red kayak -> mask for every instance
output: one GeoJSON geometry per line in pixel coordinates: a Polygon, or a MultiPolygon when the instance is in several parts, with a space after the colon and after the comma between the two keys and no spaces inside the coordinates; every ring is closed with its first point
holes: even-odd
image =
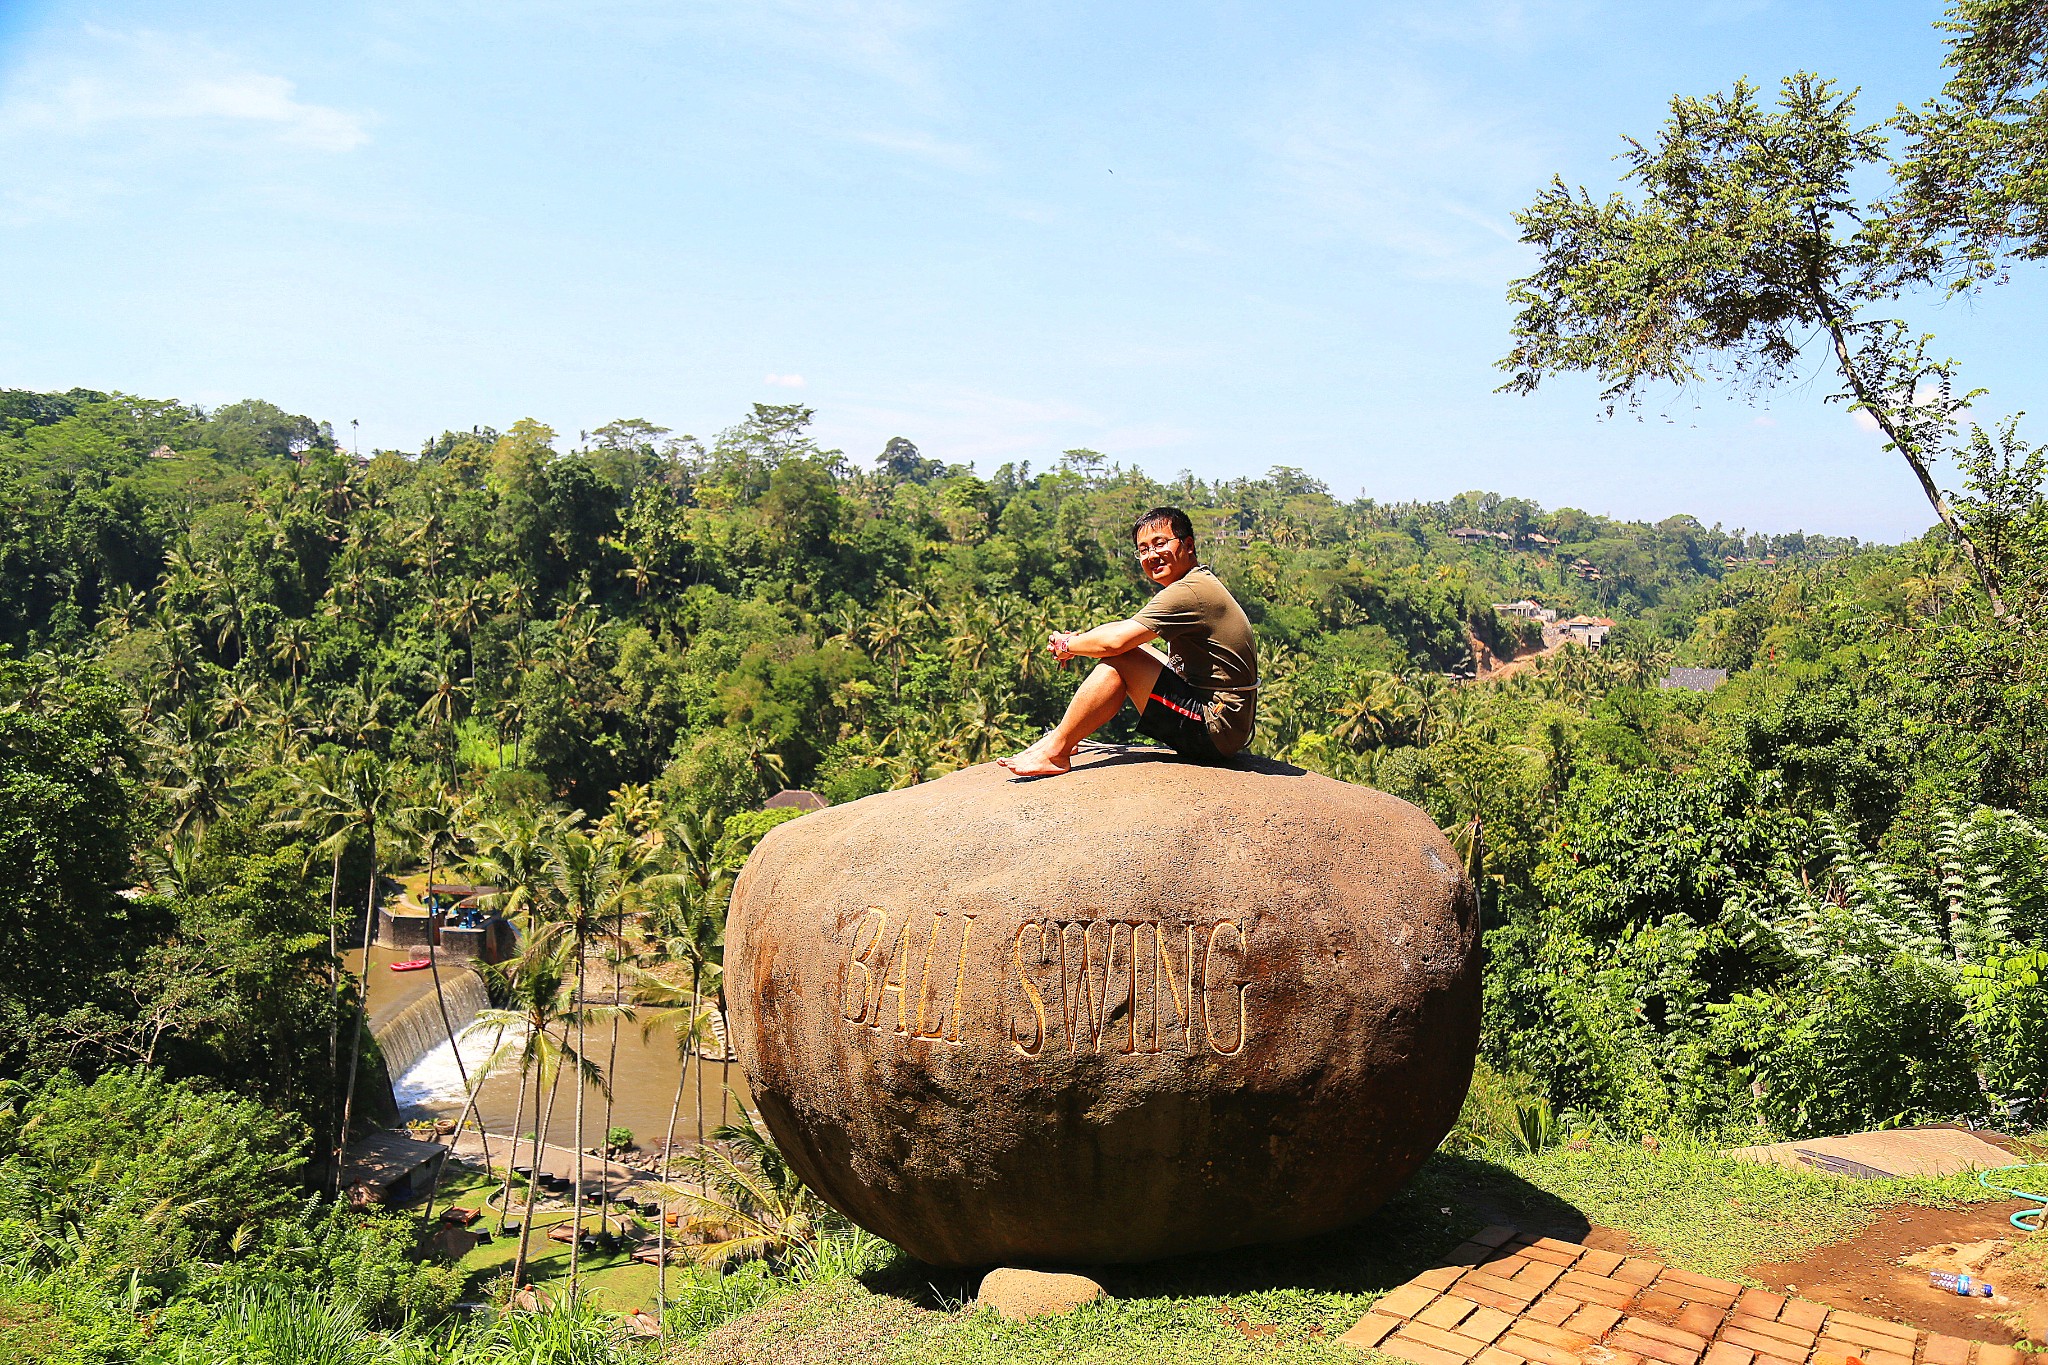
{"type": "Polygon", "coordinates": [[[429,969],[433,964],[430,959],[420,958],[390,964],[390,970],[394,972],[408,972],[429,969]]]}

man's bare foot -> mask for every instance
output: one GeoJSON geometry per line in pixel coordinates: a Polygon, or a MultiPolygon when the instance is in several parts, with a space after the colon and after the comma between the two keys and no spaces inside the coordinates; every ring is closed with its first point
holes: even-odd
{"type": "Polygon", "coordinates": [[[1021,777],[1051,776],[1070,771],[1071,760],[1069,756],[1056,754],[1042,741],[1013,756],[996,760],[998,765],[1021,777]]]}

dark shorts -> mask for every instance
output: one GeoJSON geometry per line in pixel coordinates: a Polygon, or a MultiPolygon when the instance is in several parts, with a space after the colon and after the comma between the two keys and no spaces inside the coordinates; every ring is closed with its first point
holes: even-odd
{"type": "Polygon", "coordinates": [[[1170,668],[1162,667],[1146,706],[1137,718],[1140,731],[1186,757],[1204,761],[1220,761],[1223,757],[1216,748],[1208,728],[1207,715],[1213,703],[1209,694],[1191,686],[1170,668]]]}

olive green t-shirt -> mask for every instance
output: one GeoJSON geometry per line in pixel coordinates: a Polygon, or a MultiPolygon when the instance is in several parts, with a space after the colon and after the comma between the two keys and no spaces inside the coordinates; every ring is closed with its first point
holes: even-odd
{"type": "Polygon", "coordinates": [[[1213,694],[1205,719],[1213,742],[1220,753],[1231,754],[1243,748],[1252,737],[1258,681],[1256,647],[1250,622],[1235,599],[1210,568],[1201,564],[1159,591],[1133,619],[1167,642],[1169,659],[1186,684],[1213,694]]]}

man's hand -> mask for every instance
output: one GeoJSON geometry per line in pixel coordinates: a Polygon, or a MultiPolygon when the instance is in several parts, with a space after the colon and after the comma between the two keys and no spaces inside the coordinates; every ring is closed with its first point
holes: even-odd
{"type": "Polygon", "coordinates": [[[1123,653],[1157,638],[1154,633],[1134,620],[1107,623],[1082,632],[1053,631],[1048,637],[1048,649],[1062,663],[1077,657],[1103,658],[1123,653]]]}

